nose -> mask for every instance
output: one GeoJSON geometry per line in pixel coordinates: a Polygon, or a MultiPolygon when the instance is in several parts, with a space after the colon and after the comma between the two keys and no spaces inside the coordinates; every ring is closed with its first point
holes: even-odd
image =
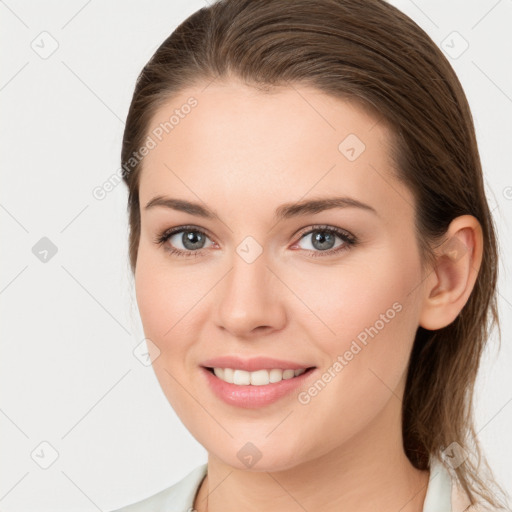
{"type": "Polygon", "coordinates": [[[255,261],[249,263],[235,253],[232,262],[232,267],[221,283],[217,288],[217,301],[216,318],[218,326],[239,338],[249,338],[281,330],[286,325],[286,312],[283,297],[286,289],[269,267],[267,260],[262,253],[255,261]]]}

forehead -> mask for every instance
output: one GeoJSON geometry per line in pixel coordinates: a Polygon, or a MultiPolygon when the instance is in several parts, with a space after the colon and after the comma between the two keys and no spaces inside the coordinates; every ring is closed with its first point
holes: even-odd
{"type": "Polygon", "coordinates": [[[390,129],[380,118],[356,102],[338,99],[310,87],[294,85],[263,92],[237,82],[213,82],[181,91],[158,110],[151,121],[148,133],[155,141],[155,146],[144,159],[139,191],[142,205],[158,193],[195,199],[194,194],[209,204],[209,198],[217,209],[236,200],[263,199],[277,203],[298,200],[306,196],[338,193],[353,196],[378,208],[389,208],[390,200],[399,208],[407,209],[413,202],[408,190],[393,177],[394,166],[389,153],[390,129]]]}

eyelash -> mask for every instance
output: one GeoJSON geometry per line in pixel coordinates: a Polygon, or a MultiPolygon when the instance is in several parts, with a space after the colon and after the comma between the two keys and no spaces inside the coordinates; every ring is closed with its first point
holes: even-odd
{"type": "MultiPolygon", "coordinates": [[[[305,250],[313,257],[322,257],[337,254],[349,249],[358,243],[357,238],[349,232],[333,226],[319,225],[313,225],[310,229],[302,234],[298,241],[316,231],[331,233],[336,235],[343,240],[344,244],[332,249],[324,251],[317,251],[305,250]]],[[[175,234],[188,231],[200,233],[210,238],[207,233],[195,226],[190,225],[186,225],[168,229],[155,236],[154,243],[161,246],[167,242],[169,238],[175,234]]],[[[166,246],[164,249],[169,253],[181,257],[199,257],[204,249],[182,251],[182,250],[166,246]]]]}

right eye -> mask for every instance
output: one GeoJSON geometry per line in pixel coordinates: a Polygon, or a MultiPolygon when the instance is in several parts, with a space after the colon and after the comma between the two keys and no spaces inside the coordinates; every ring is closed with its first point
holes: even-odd
{"type": "Polygon", "coordinates": [[[206,240],[210,240],[204,231],[192,226],[181,226],[166,230],[158,235],[154,241],[156,244],[164,246],[164,249],[174,255],[187,257],[190,256],[198,256],[204,247],[206,240]]]}

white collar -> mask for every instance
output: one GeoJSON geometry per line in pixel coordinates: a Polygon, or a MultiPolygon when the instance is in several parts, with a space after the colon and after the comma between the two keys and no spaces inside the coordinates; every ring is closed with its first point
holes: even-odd
{"type": "Polygon", "coordinates": [[[430,472],[429,481],[423,507],[423,512],[452,512],[451,502],[452,486],[451,477],[442,463],[437,458],[432,457],[430,461],[430,472]]]}
{"type": "Polygon", "coordinates": [[[440,460],[436,457],[432,456],[430,459],[430,472],[429,481],[423,507],[423,512],[461,512],[467,508],[470,504],[468,497],[452,478],[448,470],[440,460]]]}

